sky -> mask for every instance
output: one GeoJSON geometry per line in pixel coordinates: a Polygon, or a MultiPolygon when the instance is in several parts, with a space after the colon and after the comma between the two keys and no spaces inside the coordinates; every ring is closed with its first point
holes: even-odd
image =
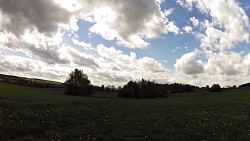
{"type": "Polygon", "coordinates": [[[148,79],[153,80],[158,83],[181,83],[202,86],[217,84],[224,86],[238,85],[250,82],[250,0],[244,0],[70,0],[0,0],[0,73],[4,74],[15,75],[32,78],[37,78],[63,82],[67,79],[69,73],[76,68],[83,70],[88,76],[93,85],[109,85],[122,86],[131,80],[148,79]]]}

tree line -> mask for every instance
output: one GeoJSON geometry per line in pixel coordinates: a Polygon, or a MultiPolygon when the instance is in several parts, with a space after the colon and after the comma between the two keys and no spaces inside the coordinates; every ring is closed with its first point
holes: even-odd
{"type": "MultiPolygon", "coordinates": [[[[190,92],[194,91],[194,89],[199,89],[199,87],[186,84],[172,83],[174,84],[159,84],[153,81],[149,80],[142,79],[138,81],[130,81],[125,85],[124,86],[117,89],[113,86],[104,87],[104,84],[100,87],[91,85],[91,83],[87,75],[81,70],[76,69],[70,73],[68,78],[65,83],[65,93],[71,95],[77,95],[88,96],[96,90],[107,91],[117,91],[117,95],[118,97],[129,98],[147,98],[162,97],[169,93],[173,93],[190,92]]],[[[206,89],[210,91],[211,92],[217,92],[221,91],[221,88],[219,84],[215,84],[210,87],[207,85],[206,89]]]]}

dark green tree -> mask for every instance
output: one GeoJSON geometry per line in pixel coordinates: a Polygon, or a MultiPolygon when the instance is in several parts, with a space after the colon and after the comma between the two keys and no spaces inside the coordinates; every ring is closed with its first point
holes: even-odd
{"type": "Polygon", "coordinates": [[[86,74],[81,70],[76,69],[70,73],[68,78],[65,83],[65,94],[72,95],[76,95],[85,96],[90,95],[91,91],[91,87],[90,83],[91,83],[89,79],[88,78],[87,74],[86,74]]]}
{"type": "Polygon", "coordinates": [[[118,96],[118,97],[131,98],[151,98],[164,96],[163,92],[159,90],[159,88],[157,84],[153,81],[147,80],[142,79],[142,80],[137,82],[135,81],[130,81],[119,91],[118,96]]]}
{"type": "Polygon", "coordinates": [[[104,85],[101,86],[101,91],[104,91],[105,89],[104,85]]]}
{"type": "Polygon", "coordinates": [[[213,84],[209,90],[211,92],[220,92],[221,90],[221,88],[219,84],[213,84]]]}

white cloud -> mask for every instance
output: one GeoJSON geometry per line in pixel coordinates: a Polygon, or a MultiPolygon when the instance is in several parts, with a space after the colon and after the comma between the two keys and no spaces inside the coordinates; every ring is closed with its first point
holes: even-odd
{"type": "Polygon", "coordinates": [[[79,29],[77,22],[79,18],[84,20],[89,19],[94,25],[89,30],[90,32],[98,34],[108,40],[116,40],[118,44],[124,45],[133,48],[145,48],[150,44],[148,40],[160,37],[164,34],[171,32],[175,34],[179,34],[179,29],[172,20],[171,22],[166,18],[174,11],[172,9],[161,11],[160,4],[164,1],[155,0],[151,1],[139,0],[136,1],[132,0],[125,1],[119,0],[115,2],[107,0],[79,1],[76,0],[68,2],[60,0],[39,0],[35,1],[29,0],[19,0],[17,3],[12,0],[2,0],[0,3],[0,12],[2,20],[0,22],[0,29],[6,33],[4,34],[10,33],[19,38],[24,35],[27,31],[44,34],[44,36],[53,37],[58,33],[60,27],[74,32],[79,29]]]}
{"type": "MultiPolygon", "coordinates": [[[[122,53],[121,51],[117,50],[113,47],[109,48],[106,47],[102,44],[101,44],[97,46],[97,51],[100,56],[110,59],[121,58],[123,58],[122,53]]],[[[118,59],[121,60],[125,60],[123,59],[118,59]]],[[[128,55],[127,57],[129,58],[128,55]]]]}
{"type": "Polygon", "coordinates": [[[213,1],[211,0],[177,0],[177,3],[181,5],[181,6],[186,8],[191,11],[192,9],[193,11],[193,7],[194,5],[203,13],[207,13],[209,11],[207,5],[211,2],[213,1]]]}
{"type": "Polygon", "coordinates": [[[229,53],[224,52],[220,52],[218,53],[210,53],[209,56],[208,60],[204,68],[205,68],[206,73],[210,75],[218,74],[221,75],[235,75],[240,74],[243,70],[244,72],[243,64],[243,60],[240,54],[232,52],[227,52],[229,53]]]}
{"type": "MultiPolygon", "coordinates": [[[[63,82],[65,81],[68,75],[74,68],[78,68],[81,69],[90,76],[91,82],[95,84],[96,85],[103,83],[103,81],[98,80],[100,79],[95,79],[95,77],[94,76],[98,68],[93,61],[98,61],[98,59],[92,58],[90,57],[92,56],[85,56],[73,50],[70,52],[74,52],[70,55],[72,55],[70,59],[76,59],[80,62],[76,64],[48,64],[42,61],[35,60],[30,58],[21,57],[21,56],[10,55],[6,55],[0,51],[0,67],[1,73],[20,76],[32,78],[36,78],[52,80],[56,81],[63,82]],[[92,59],[93,64],[89,64],[92,62],[87,59],[92,59]]],[[[67,48],[71,50],[73,48],[67,48]]]]}
{"type": "Polygon", "coordinates": [[[0,42],[0,45],[5,48],[8,48],[14,50],[18,50],[23,52],[29,56],[33,56],[37,57],[43,61],[44,61],[51,64],[60,63],[68,63],[70,62],[66,59],[68,58],[60,58],[60,54],[59,53],[60,47],[57,42],[58,42],[58,39],[56,38],[52,38],[44,36],[44,34],[37,33],[31,32],[33,33],[28,32],[30,33],[24,35],[19,38],[18,39],[15,35],[8,33],[10,34],[3,34],[3,35],[6,39],[6,41],[4,42],[0,42]]]}
{"type": "MultiPolygon", "coordinates": [[[[3,64],[6,60],[5,59],[5,54],[4,53],[0,51],[0,63],[3,64]]],[[[6,69],[2,66],[4,65],[1,65],[0,68],[1,71],[4,71],[6,69]]]]}
{"type": "Polygon", "coordinates": [[[246,75],[244,76],[250,76],[250,52],[249,54],[245,56],[243,62],[245,70],[244,74],[246,75]]]}
{"type": "Polygon", "coordinates": [[[138,68],[142,68],[142,70],[146,72],[161,73],[166,73],[166,70],[161,63],[160,63],[154,59],[149,57],[143,57],[143,58],[138,60],[138,64],[141,66],[138,68]]]}
{"type": "Polygon", "coordinates": [[[165,9],[164,12],[165,17],[167,17],[173,13],[174,9],[167,9],[169,10],[165,9]]]}
{"type": "MultiPolygon", "coordinates": [[[[77,65],[82,65],[87,67],[94,68],[99,67],[94,58],[92,55],[88,55],[77,50],[71,47],[63,45],[60,44],[61,41],[60,36],[57,38],[52,38],[48,37],[43,34],[39,33],[29,32],[27,33],[20,38],[22,39],[19,39],[15,36],[12,34],[7,34],[3,36],[8,40],[2,43],[0,41],[0,45],[2,45],[2,47],[8,48],[16,51],[16,50],[20,51],[24,53],[28,56],[33,58],[34,59],[39,60],[45,62],[49,64],[69,64],[73,63],[77,65]]],[[[82,42],[75,42],[80,45],[84,45],[87,49],[91,48],[91,44],[85,44],[82,42]]]]}
{"type": "Polygon", "coordinates": [[[210,75],[205,73],[201,74],[197,74],[196,76],[191,75],[187,75],[179,72],[173,72],[175,73],[171,74],[170,82],[176,82],[180,83],[196,85],[197,86],[201,86],[205,87],[207,85],[211,86],[214,84],[221,84],[219,85],[223,87],[227,86],[240,85],[249,82],[250,76],[236,75],[231,75],[231,76],[215,74],[216,75],[210,75]]]}
{"type": "Polygon", "coordinates": [[[190,33],[191,32],[193,28],[190,26],[185,26],[183,29],[188,33],[190,33]]]}
{"type": "Polygon", "coordinates": [[[75,39],[72,40],[74,44],[82,47],[87,50],[94,50],[95,49],[90,43],[86,43],[82,41],[82,42],[79,41],[75,39]]]}
{"type": "Polygon", "coordinates": [[[180,33],[180,31],[178,27],[177,27],[173,21],[169,22],[168,22],[166,26],[167,32],[171,32],[175,34],[176,35],[180,33]]]}
{"type": "Polygon", "coordinates": [[[204,86],[208,84],[211,85],[215,83],[221,84],[222,86],[235,85],[239,85],[244,83],[249,82],[250,74],[250,54],[243,56],[239,53],[228,51],[230,52],[222,52],[214,53],[211,51],[207,51],[203,52],[207,59],[207,61],[196,60],[197,52],[198,51],[184,54],[181,58],[177,60],[175,65],[176,71],[170,76],[172,76],[170,80],[172,82],[190,83],[195,85],[204,86]]]}
{"type": "Polygon", "coordinates": [[[71,60],[69,61],[77,65],[86,67],[91,68],[93,68],[94,69],[99,67],[99,65],[97,61],[99,59],[97,59],[91,55],[88,55],[84,53],[82,53],[77,50],[73,48],[68,46],[64,46],[61,50],[66,54],[67,54],[66,56],[71,60]]]}
{"type": "Polygon", "coordinates": [[[175,53],[178,49],[179,51],[180,47],[176,47],[173,51],[172,49],[172,53],[175,53]]]}
{"type": "Polygon", "coordinates": [[[18,56],[9,55],[5,55],[4,58],[6,59],[0,61],[0,65],[1,73],[9,74],[14,75],[22,76],[32,78],[36,77],[37,78],[46,79],[51,80],[64,82],[66,77],[67,71],[68,73],[70,69],[69,68],[54,66],[56,65],[50,65],[40,61],[38,61],[31,59],[18,56]]]}
{"type": "MultiPolygon", "coordinates": [[[[250,29],[249,20],[244,10],[240,6],[238,2],[234,0],[226,1],[228,0],[219,0],[215,1],[211,0],[178,0],[177,2],[182,6],[187,8],[191,11],[195,6],[201,13],[206,15],[204,21],[199,21],[196,17],[189,18],[194,27],[199,27],[195,34],[197,38],[201,40],[201,57],[205,59],[202,61],[198,60],[195,58],[193,53],[183,55],[176,63],[175,66],[178,74],[181,77],[189,83],[198,85],[202,85],[218,83],[223,86],[236,84],[237,85],[248,82],[250,77],[249,72],[249,55],[244,56],[244,54],[231,51],[239,44],[244,42],[249,43],[249,37],[250,29]],[[192,66],[196,66],[196,69],[200,61],[200,70],[203,70],[203,73],[198,72],[194,73],[197,70],[189,71],[193,69],[188,67],[192,66]],[[178,72],[182,72],[185,74],[193,74],[188,77],[181,76],[178,72]],[[191,64],[184,68],[185,64],[191,64]]],[[[176,78],[176,80],[182,80],[177,78],[176,78]]]]}
{"type": "Polygon", "coordinates": [[[149,44],[148,39],[152,39],[157,38],[161,36],[170,32],[177,34],[179,33],[179,28],[175,25],[173,21],[168,21],[167,17],[173,10],[161,11],[160,4],[161,2],[154,0],[149,1],[141,0],[128,0],[124,1],[122,0],[118,0],[115,2],[108,0],[94,0],[92,1],[80,1],[83,7],[82,13],[82,18],[93,22],[94,24],[90,29],[91,32],[101,35],[104,38],[108,40],[117,40],[119,44],[122,44],[131,48],[146,48],[149,44]]]}
{"type": "Polygon", "coordinates": [[[204,65],[202,61],[200,60],[197,61],[196,58],[198,52],[194,51],[196,52],[191,52],[183,55],[179,60],[178,58],[175,65],[174,65],[176,70],[184,73],[190,75],[202,73],[204,72],[204,67],[203,67],[204,65]]]}
{"type": "Polygon", "coordinates": [[[194,27],[198,27],[199,25],[199,20],[194,17],[193,17],[191,18],[190,19],[190,20],[192,23],[194,27]]]}
{"type": "MultiPolygon", "coordinates": [[[[235,0],[229,0],[231,1],[223,0],[214,1],[210,0],[179,0],[179,3],[183,6],[190,8],[194,6],[199,9],[199,11],[208,15],[211,16],[212,20],[210,22],[205,19],[202,25],[203,28],[205,28],[205,33],[200,33],[199,37],[202,43],[201,47],[205,48],[209,48],[217,50],[225,50],[234,48],[238,44],[244,42],[249,43],[250,35],[250,27],[249,20],[244,10],[239,5],[235,0]]],[[[194,17],[190,19],[194,26],[198,26],[195,18],[194,17]]]]}
{"type": "Polygon", "coordinates": [[[7,32],[11,32],[12,33],[18,37],[26,32],[26,30],[41,32],[47,35],[48,36],[52,36],[57,33],[58,28],[60,24],[70,24],[70,22],[72,15],[67,9],[65,9],[53,0],[35,0],[37,1],[29,0],[17,0],[19,1],[11,0],[1,0],[0,3],[0,13],[4,18],[5,19],[0,21],[1,29],[7,32]]]}
{"type": "Polygon", "coordinates": [[[140,78],[152,79],[152,78],[157,81],[163,81],[167,82],[167,78],[169,77],[167,71],[163,65],[159,62],[154,59],[149,57],[145,57],[138,59],[137,60],[136,54],[132,52],[128,55],[124,54],[123,52],[112,47],[110,48],[106,47],[103,45],[98,45],[97,50],[98,54],[104,58],[103,64],[104,65],[99,68],[106,68],[108,64],[112,63],[112,67],[116,66],[114,67],[117,69],[110,69],[110,66],[107,70],[108,72],[108,70],[112,72],[111,74],[115,73],[124,74],[124,76],[126,76],[131,79],[142,79],[140,78]]]}
{"type": "Polygon", "coordinates": [[[61,44],[63,40],[62,37],[63,36],[60,32],[61,28],[65,28],[73,32],[78,30],[78,26],[76,24],[77,20],[74,15],[76,15],[76,9],[72,8],[73,5],[63,5],[62,1],[58,0],[57,1],[51,0],[21,0],[17,1],[9,0],[0,0],[0,17],[4,19],[0,21],[0,46],[3,48],[8,48],[12,50],[16,50],[24,52],[25,54],[34,59],[40,60],[50,64],[62,63],[63,64],[70,63],[69,57],[62,54],[62,49],[61,44]]]}

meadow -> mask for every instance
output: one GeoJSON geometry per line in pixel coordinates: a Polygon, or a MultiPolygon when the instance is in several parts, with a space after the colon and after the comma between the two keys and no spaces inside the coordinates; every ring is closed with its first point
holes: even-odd
{"type": "Polygon", "coordinates": [[[216,93],[212,93],[205,91],[199,91],[190,93],[174,94],[168,94],[165,98],[147,99],[130,99],[118,98],[109,94],[95,94],[91,97],[68,96],[63,94],[60,90],[23,87],[4,83],[0,83],[0,140],[6,141],[35,140],[56,140],[66,141],[73,140],[90,140],[94,141],[101,140],[113,141],[120,140],[155,140],[159,141],[163,140],[180,141],[205,141],[218,140],[227,141],[232,140],[245,141],[250,140],[250,89],[231,89],[216,93]]]}

